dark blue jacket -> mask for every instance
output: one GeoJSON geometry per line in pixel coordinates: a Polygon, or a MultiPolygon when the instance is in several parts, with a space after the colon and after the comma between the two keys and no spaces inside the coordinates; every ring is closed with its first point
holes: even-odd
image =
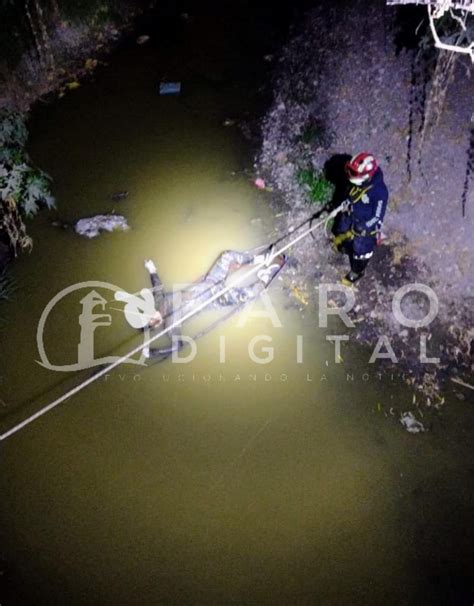
{"type": "Polygon", "coordinates": [[[384,182],[382,170],[379,167],[372,179],[368,182],[361,186],[351,186],[349,190],[348,198],[351,202],[352,220],[353,229],[356,233],[368,235],[381,230],[388,202],[388,190],[384,182]]]}

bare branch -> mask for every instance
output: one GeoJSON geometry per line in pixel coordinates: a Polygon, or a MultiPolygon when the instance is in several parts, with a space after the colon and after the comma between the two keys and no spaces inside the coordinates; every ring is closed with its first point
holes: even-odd
{"type": "Polygon", "coordinates": [[[435,6],[438,8],[442,8],[446,7],[444,11],[451,8],[462,10],[469,12],[474,13],[474,0],[386,0],[387,5],[391,6],[400,5],[410,5],[408,4],[435,6]]]}
{"type": "Polygon", "coordinates": [[[471,42],[469,46],[459,46],[451,44],[441,41],[438,34],[436,29],[435,20],[437,18],[437,9],[429,4],[428,7],[428,12],[430,28],[437,48],[447,50],[453,52],[470,55],[472,61],[474,64],[474,42],[471,42]]]}

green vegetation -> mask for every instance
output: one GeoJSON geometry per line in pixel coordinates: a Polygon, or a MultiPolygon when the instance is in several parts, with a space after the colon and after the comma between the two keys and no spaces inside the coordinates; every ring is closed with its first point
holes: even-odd
{"type": "Polygon", "coordinates": [[[40,170],[31,165],[31,162],[24,148],[28,135],[23,115],[5,110],[0,113],[0,197],[3,202],[11,201],[27,216],[34,216],[42,205],[52,208],[56,205],[50,191],[50,177],[40,170]]]}
{"type": "Polygon", "coordinates": [[[308,121],[305,127],[297,137],[296,142],[299,143],[299,157],[297,161],[299,169],[296,174],[297,181],[307,193],[309,202],[313,204],[324,205],[330,201],[334,192],[334,186],[326,178],[324,172],[315,170],[312,166],[312,159],[314,148],[327,146],[330,136],[322,123],[313,118],[308,121]]]}
{"type": "Polygon", "coordinates": [[[0,114],[0,151],[4,148],[22,147],[26,144],[28,137],[28,133],[25,122],[21,115],[14,112],[4,110],[0,114]]]}
{"type": "Polygon", "coordinates": [[[329,202],[334,192],[334,186],[327,180],[322,172],[317,172],[310,168],[306,169],[300,169],[297,174],[297,178],[300,185],[308,192],[308,196],[311,203],[323,205],[329,202]]]}
{"type": "Polygon", "coordinates": [[[33,166],[24,148],[28,135],[23,115],[5,110],[0,112],[0,236],[4,237],[16,255],[18,248],[22,250],[32,249],[32,241],[27,235],[23,220],[24,216],[29,217],[35,215],[41,206],[54,207],[55,201],[50,192],[50,177],[40,170],[33,166]]]}

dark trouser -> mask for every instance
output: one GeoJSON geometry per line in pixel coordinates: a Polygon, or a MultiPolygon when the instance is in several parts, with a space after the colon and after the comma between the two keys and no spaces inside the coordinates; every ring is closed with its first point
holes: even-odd
{"type": "Polygon", "coordinates": [[[354,256],[350,254],[350,266],[352,271],[357,274],[362,275],[364,272],[369,262],[368,258],[364,260],[354,258],[354,256]]]}
{"type": "Polygon", "coordinates": [[[376,246],[376,236],[358,236],[356,235],[352,241],[351,253],[349,253],[351,268],[352,271],[358,274],[362,274],[365,270],[374,253],[374,250],[376,246]]]}
{"type": "MultiPolygon", "coordinates": [[[[355,273],[361,275],[365,270],[374,252],[376,245],[376,239],[375,235],[364,236],[356,234],[345,240],[341,245],[341,251],[349,256],[351,270],[355,273]]],[[[336,217],[332,232],[336,236],[349,232],[353,226],[353,219],[351,215],[347,213],[339,213],[336,217]]]]}

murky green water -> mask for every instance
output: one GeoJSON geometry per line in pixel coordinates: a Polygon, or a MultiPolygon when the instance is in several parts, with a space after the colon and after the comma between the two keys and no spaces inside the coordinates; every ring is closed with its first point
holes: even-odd
{"type": "MultiPolygon", "coordinates": [[[[465,416],[466,403],[452,404],[451,415],[440,417],[433,432],[420,436],[407,435],[388,411],[394,402],[411,402],[412,394],[386,374],[380,379],[367,364],[370,353],[350,346],[341,365],[334,365],[334,351],[312,315],[302,316],[291,307],[278,282],[271,293],[283,328],[274,328],[268,319],[251,317],[243,328],[236,318],[199,342],[196,361],[185,366],[167,363],[144,370],[125,366],[1,444],[0,555],[8,564],[9,603],[34,604],[461,604],[472,588],[473,539],[470,535],[473,460],[467,445],[474,419],[465,416]],[[248,340],[259,334],[272,336],[275,356],[273,363],[260,367],[247,356],[248,340]],[[304,335],[304,364],[296,365],[296,335],[304,335]],[[219,339],[226,336],[227,362],[219,362],[219,339]]],[[[33,123],[31,149],[35,161],[53,175],[62,218],[69,220],[114,209],[127,217],[133,230],[88,241],[52,227],[45,213],[31,225],[35,254],[21,259],[14,270],[23,291],[14,303],[3,307],[11,322],[2,335],[2,431],[34,411],[75,382],[68,376],[39,367],[35,330],[45,305],[60,290],[78,281],[107,281],[132,292],[148,285],[143,259],[154,257],[165,283],[192,281],[204,272],[222,249],[245,249],[265,242],[273,224],[263,195],[255,191],[242,171],[251,161],[238,133],[221,126],[222,119],[255,106],[247,99],[245,71],[256,69],[238,21],[233,41],[224,21],[202,18],[189,25],[184,49],[129,46],[118,52],[96,79],[57,104],[39,111],[33,123]],[[155,86],[165,71],[171,79],[183,79],[185,94],[180,98],[158,98],[155,86]],[[122,188],[131,191],[128,200],[113,204],[107,197],[122,188]],[[211,43],[210,30],[223,34],[211,43]]],[[[78,297],[60,305],[47,325],[45,344],[54,363],[73,363],[78,356],[78,297]]],[[[113,312],[114,327],[97,331],[97,352],[125,351],[137,341],[121,315],[113,312]]],[[[216,317],[208,314],[190,330],[216,317]]]]}

